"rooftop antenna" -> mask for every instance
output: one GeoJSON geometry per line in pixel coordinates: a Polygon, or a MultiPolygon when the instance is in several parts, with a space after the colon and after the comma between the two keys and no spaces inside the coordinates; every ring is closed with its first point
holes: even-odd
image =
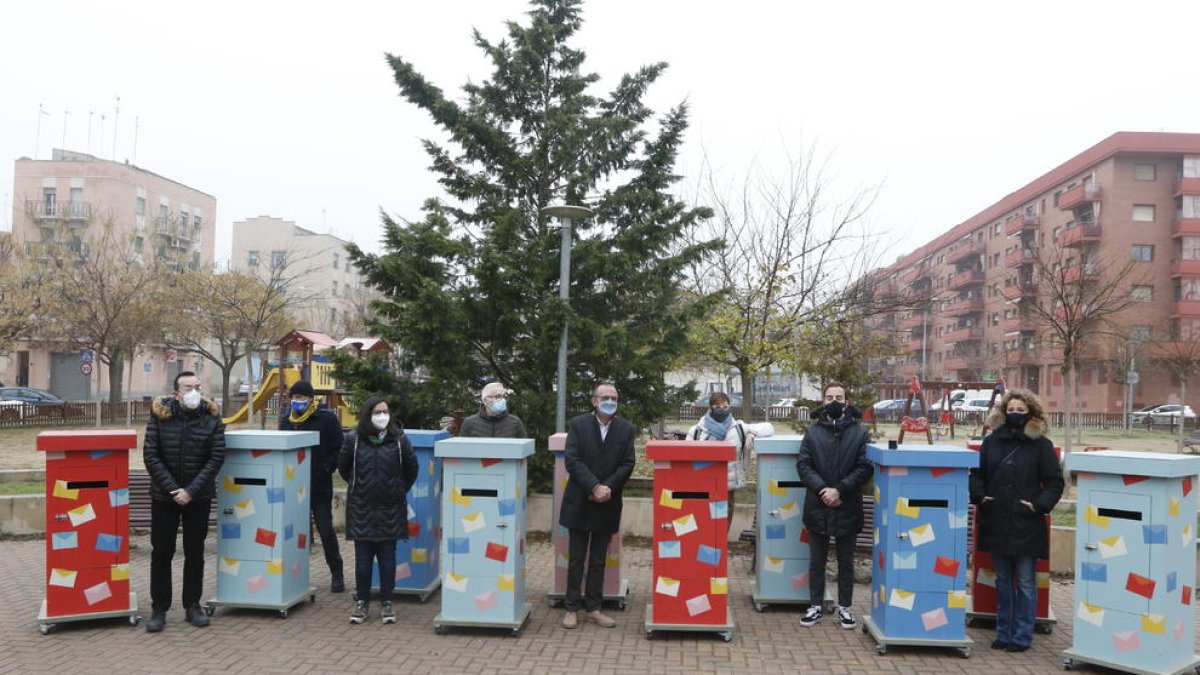
{"type": "Polygon", "coordinates": [[[63,122],[62,142],[61,147],[66,150],[66,138],[67,126],[69,114],[69,110],[64,110],[63,115],[64,115],[63,122]]]}
{"type": "Polygon", "coordinates": [[[88,111],[89,117],[88,125],[87,146],[87,153],[90,155],[92,152],[92,127],[94,112],[90,110],[88,111]]]}
{"type": "Polygon", "coordinates": [[[137,150],[138,136],[140,125],[140,116],[135,116],[135,129],[133,145],[132,160],[134,165],[138,164],[137,163],[137,150]]]}
{"type": "Polygon", "coordinates": [[[112,155],[112,160],[115,161],[119,126],[120,100],[120,96],[116,96],[116,101],[114,119],[114,135],[112,155]]]}
{"type": "Polygon", "coordinates": [[[37,120],[37,128],[35,138],[35,150],[33,155],[33,159],[37,160],[38,153],[40,149],[40,131],[43,116],[48,116],[51,114],[44,110],[43,104],[39,103],[39,112],[37,120]]]}

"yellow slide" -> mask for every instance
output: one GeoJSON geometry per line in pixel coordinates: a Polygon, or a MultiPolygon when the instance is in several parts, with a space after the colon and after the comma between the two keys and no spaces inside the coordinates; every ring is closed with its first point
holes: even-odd
{"type": "MultiPolygon", "coordinates": [[[[246,421],[250,415],[256,413],[264,408],[272,396],[278,392],[278,383],[277,379],[280,375],[279,368],[274,368],[268,372],[257,392],[252,396],[251,400],[232,416],[223,418],[224,425],[236,424],[246,421]]],[[[283,372],[285,384],[289,386],[300,379],[300,371],[294,368],[289,368],[283,372]]]]}

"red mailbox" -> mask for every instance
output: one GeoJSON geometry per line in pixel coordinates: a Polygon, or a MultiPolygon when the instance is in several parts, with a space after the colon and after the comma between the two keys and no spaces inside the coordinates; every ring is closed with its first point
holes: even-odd
{"type": "Polygon", "coordinates": [[[57,622],[120,616],[129,616],[131,625],[138,622],[136,594],[130,590],[129,523],[128,451],[138,446],[136,431],[96,430],[43,432],[37,436],[36,448],[46,453],[46,593],[39,618],[39,628],[45,634],[57,622]]]}
{"type": "Polygon", "coordinates": [[[709,441],[701,442],[652,440],[647,443],[647,458],[654,461],[654,533],[652,601],[647,607],[645,630],[648,638],[657,630],[716,632],[727,641],[732,639],[733,620],[728,605],[727,551],[728,519],[727,463],[735,459],[736,453],[733,443],[709,441]]]}

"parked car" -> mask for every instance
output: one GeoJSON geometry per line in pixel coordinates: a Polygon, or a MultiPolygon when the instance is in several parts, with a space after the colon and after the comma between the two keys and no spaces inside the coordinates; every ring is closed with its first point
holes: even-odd
{"type": "Polygon", "coordinates": [[[795,407],[797,399],[795,398],[782,398],[771,404],[771,407],[795,407]]]}
{"type": "Polygon", "coordinates": [[[41,390],[25,387],[0,387],[0,410],[15,410],[20,419],[36,416],[38,407],[49,405],[63,405],[65,401],[52,393],[41,390]]]}
{"type": "MultiPolygon", "coordinates": [[[[895,399],[877,402],[873,407],[876,415],[876,419],[880,421],[897,421],[901,419],[907,399],[895,399]]],[[[919,400],[914,399],[909,413],[909,417],[916,417],[927,416],[923,409],[919,400]]]]}
{"type": "Polygon", "coordinates": [[[963,400],[961,403],[956,403],[953,408],[955,411],[974,412],[988,412],[990,409],[989,405],[990,398],[971,398],[963,400]]]}
{"type": "Polygon", "coordinates": [[[239,386],[237,392],[238,395],[247,395],[258,390],[260,386],[261,382],[255,382],[252,384],[243,380],[239,386]]]}
{"type": "Polygon", "coordinates": [[[1147,412],[1145,409],[1131,414],[1132,424],[1175,424],[1181,415],[1187,419],[1195,419],[1196,415],[1190,406],[1185,406],[1176,404],[1158,405],[1147,412]]]}

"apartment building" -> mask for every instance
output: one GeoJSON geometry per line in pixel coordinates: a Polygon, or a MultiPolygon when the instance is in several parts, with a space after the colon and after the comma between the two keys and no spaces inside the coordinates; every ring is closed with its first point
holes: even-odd
{"type": "Polygon", "coordinates": [[[329,234],[322,234],[297,226],[295,222],[268,216],[260,216],[233,223],[231,269],[284,285],[285,292],[294,302],[289,308],[297,328],[339,336],[361,333],[360,315],[370,295],[345,251],[346,241],[329,234]]]}
{"type": "Polygon", "coordinates": [[[1136,301],[1115,318],[1113,334],[1089,338],[1079,358],[1074,396],[1076,411],[1116,412],[1151,404],[1179,402],[1179,376],[1154,362],[1154,355],[1170,340],[1200,338],[1200,134],[1119,132],[1054,168],[882,270],[873,272],[885,291],[904,289],[932,299],[919,307],[874,318],[870,329],[887,332],[898,346],[896,355],[872,364],[886,381],[902,381],[917,373],[928,380],[984,381],[1003,378],[1007,384],[1037,391],[1050,410],[1063,410],[1062,347],[1028,306],[1035,301],[1046,307],[1048,259],[1070,280],[1100,284],[1130,263],[1131,269],[1116,289],[1136,301]]]}
{"type": "MultiPolygon", "coordinates": [[[[214,258],[216,197],[135,165],[98,158],[88,154],[54,148],[50,160],[17,159],[14,166],[12,241],[23,256],[38,257],[49,241],[74,248],[88,246],[89,230],[111,226],[119,241],[132,236],[134,249],[146,256],[166,255],[193,268],[211,266],[214,258]]],[[[105,366],[97,360],[89,377],[81,373],[81,351],[68,340],[56,341],[45,335],[41,341],[21,343],[9,354],[0,357],[0,381],[48,390],[68,400],[82,400],[106,393],[108,378],[105,366]]],[[[129,360],[124,389],[131,396],[158,394],[168,390],[175,375],[182,369],[196,370],[208,384],[203,360],[195,355],[181,354],[161,348],[146,348],[129,360]]]]}

